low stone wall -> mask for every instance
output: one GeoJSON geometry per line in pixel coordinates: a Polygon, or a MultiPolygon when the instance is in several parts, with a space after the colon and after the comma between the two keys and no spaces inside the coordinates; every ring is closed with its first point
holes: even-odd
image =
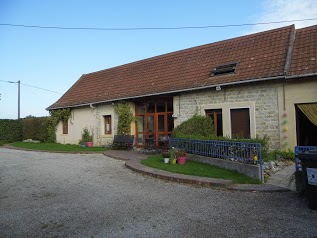
{"type": "Polygon", "coordinates": [[[245,164],[237,162],[221,159],[214,158],[210,157],[201,156],[197,155],[189,154],[187,158],[189,160],[206,163],[220,167],[231,170],[235,170],[252,178],[257,179],[258,179],[263,182],[264,181],[263,174],[262,172],[261,174],[261,169],[260,165],[245,164]]]}

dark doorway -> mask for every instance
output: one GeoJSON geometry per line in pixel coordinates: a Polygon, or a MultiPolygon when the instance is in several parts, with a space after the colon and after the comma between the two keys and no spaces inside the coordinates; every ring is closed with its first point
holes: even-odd
{"type": "Polygon", "coordinates": [[[295,106],[296,110],[296,123],[297,141],[297,145],[300,146],[316,146],[317,144],[317,126],[314,125],[306,116],[297,106],[295,106]]]}
{"type": "Polygon", "coordinates": [[[232,138],[250,138],[250,118],[249,109],[247,108],[242,108],[238,109],[232,109],[230,110],[231,116],[231,124],[232,138]]]}

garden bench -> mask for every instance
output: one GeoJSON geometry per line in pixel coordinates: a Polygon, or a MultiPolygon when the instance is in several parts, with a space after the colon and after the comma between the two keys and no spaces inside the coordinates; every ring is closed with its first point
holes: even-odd
{"type": "Polygon", "coordinates": [[[118,149],[131,149],[133,148],[134,136],[132,135],[116,135],[114,136],[113,147],[114,147],[118,149]]]}

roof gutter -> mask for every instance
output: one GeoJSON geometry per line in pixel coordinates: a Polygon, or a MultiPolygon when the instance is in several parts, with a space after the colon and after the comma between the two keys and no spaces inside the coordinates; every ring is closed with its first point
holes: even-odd
{"type": "Polygon", "coordinates": [[[285,76],[285,79],[289,79],[300,78],[306,77],[317,76],[317,71],[316,73],[312,73],[299,75],[285,76]]]}

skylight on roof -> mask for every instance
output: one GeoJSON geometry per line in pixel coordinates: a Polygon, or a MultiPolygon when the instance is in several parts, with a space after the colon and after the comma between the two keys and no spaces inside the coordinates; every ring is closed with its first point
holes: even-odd
{"type": "Polygon", "coordinates": [[[231,63],[219,65],[215,67],[211,74],[211,76],[223,75],[226,74],[235,73],[236,67],[237,69],[238,62],[233,62],[235,63],[231,63]]]}

